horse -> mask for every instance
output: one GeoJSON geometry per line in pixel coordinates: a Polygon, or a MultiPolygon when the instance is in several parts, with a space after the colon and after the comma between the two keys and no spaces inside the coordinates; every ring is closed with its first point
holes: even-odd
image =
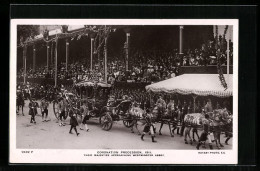
{"type": "MultiPolygon", "coordinates": [[[[231,120],[230,119],[228,112],[226,109],[216,109],[218,110],[214,110],[211,117],[213,125],[213,132],[215,140],[214,140],[218,149],[220,149],[220,147],[224,147],[221,143],[220,136],[222,131],[226,132],[229,131],[225,129],[228,129],[227,125],[230,125],[231,120]]],[[[232,128],[232,125],[231,126],[232,128]]]]}
{"type": "MultiPolygon", "coordinates": [[[[142,119],[144,114],[145,114],[145,111],[144,110],[140,108],[140,104],[134,103],[133,102],[129,110],[130,117],[131,116],[133,118],[133,122],[131,127],[129,128],[131,128],[131,132],[134,133],[134,127],[137,131],[139,136],[140,134],[141,136],[141,134],[137,126],[139,124],[136,122],[140,121],[140,123],[142,119]]],[[[145,124],[143,121],[142,124],[145,124]]]]}
{"type": "Polygon", "coordinates": [[[16,109],[17,115],[19,112],[20,106],[22,110],[22,115],[24,115],[23,110],[24,104],[25,104],[24,100],[24,96],[22,92],[21,92],[17,94],[16,103],[17,111],[16,109]]]}
{"type": "MultiPolygon", "coordinates": [[[[194,133],[196,132],[193,130],[198,130],[196,129],[202,126],[203,118],[204,120],[204,115],[203,115],[200,113],[193,113],[191,114],[186,114],[183,121],[185,125],[185,139],[184,139],[186,144],[188,144],[187,140],[187,136],[189,137],[190,143],[191,144],[192,144],[192,140],[190,136],[190,132],[192,128],[194,133]]],[[[193,136],[193,140],[194,142],[194,138],[193,136]]]]}
{"type": "Polygon", "coordinates": [[[175,112],[173,105],[171,108],[163,109],[162,110],[162,106],[155,106],[152,111],[153,118],[155,118],[155,121],[161,123],[159,131],[159,135],[162,135],[161,130],[164,124],[166,124],[168,125],[171,136],[172,137],[174,137],[173,132],[176,127],[177,127],[178,123],[178,118],[181,119],[178,116],[178,112],[175,112]],[[172,125],[172,129],[171,131],[171,127],[172,125]]]}

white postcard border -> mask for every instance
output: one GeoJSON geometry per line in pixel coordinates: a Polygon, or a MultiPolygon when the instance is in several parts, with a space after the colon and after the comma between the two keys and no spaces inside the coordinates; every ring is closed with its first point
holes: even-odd
{"type": "Polygon", "coordinates": [[[237,164],[238,158],[238,19],[12,19],[10,24],[11,28],[10,37],[10,99],[9,118],[9,163],[58,163],[69,164],[73,163],[78,164],[237,164]],[[200,150],[150,150],[152,149],[138,150],[131,149],[123,151],[151,151],[153,154],[157,153],[165,155],[162,157],[103,157],[87,157],[83,154],[90,153],[96,154],[99,151],[122,151],[121,149],[105,150],[101,149],[91,150],[85,149],[79,150],[59,149],[16,149],[16,76],[17,70],[16,72],[17,40],[17,24],[30,25],[61,25],[65,24],[74,25],[233,25],[233,57],[233,114],[233,146],[232,150],[203,150],[203,152],[209,152],[209,154],[199,154],[200,150]],[[22,150],[31,151],[33,153],[27,154],[22,153],[22,150]],[[214,154],[214,152],[224,153],[226,154],[214,154]]]}

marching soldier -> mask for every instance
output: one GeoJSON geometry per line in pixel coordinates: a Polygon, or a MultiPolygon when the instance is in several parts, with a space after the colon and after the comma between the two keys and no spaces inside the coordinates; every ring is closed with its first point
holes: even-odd
{"type": "Polygon", "coordinates": [[[89,120],[89,112],[88,108],[87,103],[88,102],[84,101],[82,106],[80,108],[80,112],[82,116],[83,119],[81,125],[80,125],[80,129],[83,130],[83,128],[81,128],[82,124],[83,126],[84,124],[86,131],[89,131],[88,125],[87,125],[86,121],[89,120]]]}
{"type": "Polygon", "coordinates": [[[30,123],[32,123],[36,124],[35,117],[35,116],[37,113],[37,103],[35,102],[30,98],[29,109],[29,115],[31,115],[31,118],[30,123]]]}
{"type": "Polygon", "coordinates": [[[180,135],[183,136],[185,126],[184,119],[185,116],[188,112],[188,106],[186,102],[185,100],[182,108],[182,114],[181,121],[182,123],[180,135]]]}
{"type": "Polygon", "coordinates": [[[205,120],[203,122],[203,131],[199,139],[199,142],[196,147],[199,151],[199,147],[201,146],[202,142],[207,140],[208,138],[210,149],[213,149],[212,144],[211,137],[209,133],[210,127],[209,115],[207,114],[205,114],[205,120]]]}
{"type": "Polygon", "coordinates": [[[42,98],[41,105],[42,118],[42,122],[47,122],[48,120],[47,121],[48,113],[48,108],[49,104],[45,98],[43,100],[42,98]],[[44,116],[45,113],[45,118],[44,116]]]}
{"type": "Polygon", "coordinates": [[[152,122],[152,116],[148,114],[144,114],[144,117],[146,122],[143,132],[141,136],[141,140],[144,141],[144,139],[143,139],[146,133],[149,133],[149,130],[151,134],[152,142],[156,142],[158,141],[154,140],[155,134],[154,136],[155,129],[152,122]]]}
{"type": "Polygon", "coordinates": [[[74,129],[78,137],[79,133],[78,134],[77,130],[76,126],[78,126],[78,122],[77,121],[75,112],[74,112],[71,108],[69,112],[70,120],[70,125],[71,125],[69,133],[72,134],[73,134],[72,131],[72,129],[74,129]]]}
{"type": "Polygon", "coordinates": [[[59,99],[58,107],[59,117],[60,121],[59,119],[59,126],[65,126],[65,125],[62,120],[62,118],[65,119],[65,106],[66,108],[64,100],[62,97],[59,99]]]}
{"type": "Polygon", "coordinates": [[[179,134],[179,132],[181,125],[181,120],[182,114],[181,110],[179,106],[176,107],[176,112],[175,110],[177,117],[177,124],[172,130],[173,135],[175,131],[177,128],[177,134],[179,134]]]}

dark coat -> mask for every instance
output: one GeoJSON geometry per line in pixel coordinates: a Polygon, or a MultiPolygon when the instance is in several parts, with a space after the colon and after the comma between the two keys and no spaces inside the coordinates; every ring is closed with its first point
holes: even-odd
{"type": "Polygon", "coordinates": [[[78,123],[76,117],[72,116],[70,119],[70,125],[74,126],[74,127],[78,126],[78,123]]]}
{"type": "Polygon", "coordinates": [[[78,123],[76,117],[73,116],[74,113],[73,110],[71,110],[69,111],[70,121],[70,125],[74,126],[74,127],[78,126],[78,123]]]}

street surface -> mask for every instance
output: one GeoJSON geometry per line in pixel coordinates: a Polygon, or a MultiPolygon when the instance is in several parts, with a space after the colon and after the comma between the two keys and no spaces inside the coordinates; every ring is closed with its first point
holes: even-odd
{"type": "MultiPolygon", "coordinates": [[[[174,134],[174,138],[170,136],[168,125],[164,125],[162,132],[163,135],[158,135],[160,124],[156,124],[156,129],[157,131],[155,139],[158,143],[152,143],[150,134],[145,135],[143,142],[141,139],[136,130],[134,129],[135,133],[131,133],[130,128],[126,128],[121,121],[114,122],[111,130],[107,131],[102,130],[99,124],[98,118],[91,118],[88,122],[89,132],[82,130],[77,127],[78,132],[81,134],[77,137],[73,129],[73,134],[69,134],[70,125],[69,124],[69,116],[67,119],[64,126],[60,127],[53,112],[52,104],[49,105],[49,116],[50,121],[46,122],[42,122],[40,110],[38,108],[38,115],[35,116],[36,124],[30,123],[30,115],[28,115],[28,99],[25,102],[24,112],[25,116],[22,116],[20,109],[16,119],[16,124],[17,148],[34,149],[165,149],[188,150],[196,150],[196,142],[192,145],[184,143],[184,137],[180,137],[180,135],[174,134]]],[[[221,136],[221,141],[224,146],[222,149],[232,149],[232,137],[229,141],[229,145],[224,145],[225,138],[223,133],[221,136]]],[[[143,126],[139,125],[138,128],[141,133],[143,129],[143,126]]],[[[213,143],[213,148],[216,149],[215,143],[213,143]]],[[[207,149],[209,149],[208,143],[206,145],[207,149]]],[[[202,146],[200,149],[203,150],[202,146]]]]}

